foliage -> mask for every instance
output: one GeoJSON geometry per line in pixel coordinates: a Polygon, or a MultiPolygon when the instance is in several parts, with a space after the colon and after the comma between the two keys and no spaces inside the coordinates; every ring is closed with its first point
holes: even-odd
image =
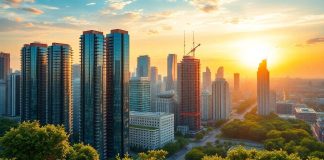
{"type": "Polygon", "coordinates": [[[223,125],[223,124],[227,122],[227,120],[217,120],[215,123],[215,127],[218,128],[223,125]]]}
{"type": "Polygon", "coordinates": [[[214,146],[213,144],[209,142],[204,146],[197,147],[193,148],[190,152],[187,153],[186,158],[188,154],[188,158],[190,159],[194,159],[196,157],[200,157],[200,156],[202,152],[204,156],[211,156],[216,155],[222,157],[226,157],[226,155],[228,150],[232,145],[229,143],[224,143],[223,145],[218,143],[214,146]],[[196,155],[197,154],[199,155],[196,155]]]}
{"type": "Polygon", "coordinates": [[[168,156],[169,156],[177,152],[187,145],[189,144],[187,143],[189,143],[187,139],[182,137],[177,137],[175,142],[171,142],[165,145],[162,149],[166,151],[167,153],[168,151],[168,156]]]}
{"type": "Polygon", "coordinates": [[[1,118],[0,116],[0,137],[4,135],[6,131],[8,131],[11,129],[9,128],[17,127],[18,125],[18,123],[17,122],[6,118],[1,118]]]}
{"type": "Polygon", "coordinates": [[[239,104],[236,111],[238,112],[236,113],[240,113],[239,114],[244,112],[245,110],[256,102],[256,98],[250,98],[244,101],[239,104]]]}
{"type": "Polygon", "coordinates": [[[142,160],[162,160],[166,159],[166,157],[168,153],[167,151],[161,150],[153,150],[149,151],[146,153],[143,152],[138,154],[139,155],[139,159],[142,160]]]}
{"type": "Polygon", "coordinates": [[[310,126],[304,122],[300,120],[285,120],[280,118],[274,114],[270,114],[269,116],[264,116],[262,117],[255,114],[250,113],[245,116],[245,121],[235,120],[229,123],[222,128],[222,135],[226,137],[233,138],[255,140],[253,141],[263,142],[265,149],[272,151],[277,150],[281,150],[285,151],[290,154],[293,153],[298,154],[302,159],[306,159],[310,156],[319,158],[324,159],[324,143],[319,142],[312,137],[310,126]]]}
{"type": "Polygon", "coordinates": [[[204,135],[204,134],[200,132],[195,135],[195,140],[198,141],[202,139],[203,139],[204,135]]]}
{"type": "Polygon", "coordinates": [[[187,153],[185,157],[186,160],[201,160],[205,155],[201,150],[197,149],[193,149],[187,153]]]}
{"type": "Polygon", "coordinates": [[[96,150],[92,147],[88,145],[80,144],[74,144],[71,148],[70,153],[69,151],[68,158],[66,159],[73,160],[99,160],[99,155],[96,150]]]}
{"type": "Polygon", "coordinates": [[[59,126],[51,125],[40,126],[39,122],[36,121],[32,122],[24,122],[20,124],[17,128],[11,128],[10,131],[6,132],[4,136],[0,138],[0,144],[2,148],[1,153],[1,158],[12,159],[21,159],[44,160],[64,159],[75,160],[95,160],[99,159],[97,151],[90,146],[86,146],[82,144],[76,144],[71,147],[68,140],[69,137],[65,131],[63,126],[59,126]]]}

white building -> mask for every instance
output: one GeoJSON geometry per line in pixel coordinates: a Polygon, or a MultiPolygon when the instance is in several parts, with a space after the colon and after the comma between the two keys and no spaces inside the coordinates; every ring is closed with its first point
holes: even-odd
{"type": "Polygon", "coordinates": [[[213,112],[212,117],[213,120],[218,120],[229,119],[229,118],[231,111],[231,100],[230,95],[228,82],[223,78],[224,72],[223,67],[220,67],[218,70],[216,77],[217,77],[215,81],[213,82],[212,87],[212,108],[213,112]]]}
{"type": "Polygon", "coordinates": [[[143,149],[157,149],[162,147],[166,144],[174,140],[174,114],[167,113],[161,112],[142,112],[130,111],[129,132],[129,142],[130,146],[143,149]]]}
{"type": "Polygon", "coordinates": [[[205,89],[202,93],[201,98],[201,110],[200,108],[201,114],[201,120],[203,121],[207,121],[211,119],[212,115],[212,96],[210,92],[206,90],[205,89]]]}

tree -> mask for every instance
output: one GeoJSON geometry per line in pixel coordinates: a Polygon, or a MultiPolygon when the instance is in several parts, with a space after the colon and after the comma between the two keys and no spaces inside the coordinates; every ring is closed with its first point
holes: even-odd
{"type": "Polygon", "coordinates": [[[196,141],[198,141],[202,139],[203,139],[204,135],[204,134],[199,132],[199,134],[198,132],[195,136],[196,141]]]}
{"type": "Polygon", "coordinates": [[[167,152],[163,150],[151,150],[146,153],[142,152],[144,153],[139,153],[138,155],[140,160],[165,160],[168,153],[169,152],[167,152]]]}
{"type": "Polygon", "coordinates": [[[195,149],[193,149],[187,153],[185,157],[186,160],[201,160],[205,155],[201,150],[195,149]]]}
{"type": "Polygon", "coordinates": [[[17,125],[19,124],[15,121],[5,118],[0,118],[0,137],[4,135],[6,131],[9,131],[10,129],[11,128],[19,126],[17,125]]]}
{"type": "Polygon", "coordinates": [[[42,128],[38,122],[34,121],[35,122],[24,122],[19,125],[18,128],[13,128],[2,137],[0,139],[0,145],[3,147],[1,152],[4,157],[8,158],[41,160],[45,160],[64,159],[69,151],[69,147],[68,136],[64,130],[63,126],[46,125],[42,128]]]}
{"type": "Polygon", "coordinates": [[[201,159],[204,160],[226,160],[224,158],[217,156],[205,156],[201,159]]]}
{"type": "Polygon", "coordinates": [[[99,155],[96,150],[92,147],[88,145],[80,144],[75,144],[69,149],[71,149],[67,157],[68,160],[99,160],[99,155]]]}

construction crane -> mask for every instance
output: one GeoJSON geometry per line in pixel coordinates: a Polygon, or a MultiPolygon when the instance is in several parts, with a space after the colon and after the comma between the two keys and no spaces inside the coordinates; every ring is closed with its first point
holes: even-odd
{"type": "Polygon", "coordinates": [[[186,55],[187,56],[191,54],[192,52],[193,56],[195,56],[195,52],[198,47],[202,45],[200,44],[198,44],[198,45],[191,49],[186,55]]]}

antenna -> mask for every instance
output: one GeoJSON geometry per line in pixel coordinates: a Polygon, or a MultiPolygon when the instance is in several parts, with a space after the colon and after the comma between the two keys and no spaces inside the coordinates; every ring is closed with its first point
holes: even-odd
{"type": "MultiPolygon", "coordinates": [[[[192,41],[193,45],[192,49],[195,48],[195,42],[194,35],[194,31],[192,32],[193,34],[193,43],[192,41]]],[[[193,56],[195,56],[195,53],[193,51],[193,56]]]]}
{"type": "Polygon", "coordinates": [[[185,34],[185,29],[184,32],[184,57],[186,53],[186,47],[185,34]]]}

